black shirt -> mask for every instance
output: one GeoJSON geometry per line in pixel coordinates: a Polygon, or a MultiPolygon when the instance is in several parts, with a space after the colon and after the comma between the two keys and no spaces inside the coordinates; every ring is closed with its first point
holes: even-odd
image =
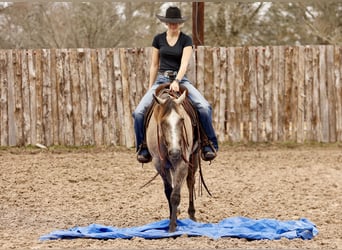
{"type": "Polygon", "coordinates": [[[169,46],[166,39],[166,31],[155,36],[152,43],[152,46],[159,50],[160,61],[159,70],[163,72],[167,70],[178,71],[180,66],[184,47],[191,46],[193,45],[191,37],[187,35],[182,32],[180,32],[179,38],[174,46],[169,46]]]}

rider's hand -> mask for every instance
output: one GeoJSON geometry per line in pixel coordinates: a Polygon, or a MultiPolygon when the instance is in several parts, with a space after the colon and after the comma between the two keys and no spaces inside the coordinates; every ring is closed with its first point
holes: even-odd
{"type": "Polygon", "coordinates": [[[179,84],[175,79],[170,85],[170,90],[177,92],[179,92],[179,84]]]}

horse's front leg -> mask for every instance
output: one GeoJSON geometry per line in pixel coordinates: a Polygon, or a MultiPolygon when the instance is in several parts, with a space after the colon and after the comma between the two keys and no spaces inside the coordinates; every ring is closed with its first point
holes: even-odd
{"type": "Polygon", "coordinates": [[[179,191],[174,189],[171,195],[171,216],[169,226],[169,232],[173,232],[176,230],[177,224],[177,209],[180,202],[180,193],[179,191]]]}
{"type": "Polygon", "coordinates": [[[187,165],[182,163],[180,165],[175,168],[176,169],[174,173],[173,179],[173,183],[174,185],[173,190],[171,194],[171,215],[169,227],[169,232],[173,232],[176,230],[177,224],[177,213],[181,198],[181,188],[184,181],[187,175],[187,170],[188,172],[187,165]]]}
{"type": "Polygon", "coordinates": [[[195,214],[194,196],[195,192],[194,188],[195,186],[195,174],[197,170],[198,166],[198,154],[196,154],[191,156],[190,165],[188,169],[187,181],[187,185],[189,193],[189,202],[188,213],[191,220],[196,221],[195,214]]]}
{"type": "Polygon", "coordinates": [[[167,169],[164,167],[166,163],[158,158],[155,158],[154,160],[155,168],[161,177],[163,182],[164,188],[164,193],[166,197],[168,203],[169,209],[169,218],[171,218],[171,213],[172,209],[171,204],[171,194],[173,190],[172,183],[172,179],[171,174],[169,169],[167,169]]]}
{"type": "Polygon", "coordinates": [[[168,202],[169,210],[169,217],[171,220],[172,212],[172,208],[171,195],[173,191],[172,185],[170,181],[166,180],[169,178],[165,178],[163,177],[164,188],[164,192],[168,202]]]}

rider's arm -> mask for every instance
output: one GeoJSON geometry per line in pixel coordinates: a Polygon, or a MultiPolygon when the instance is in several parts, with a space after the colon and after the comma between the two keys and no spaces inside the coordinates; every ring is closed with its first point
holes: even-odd
{"type": "Polygon", "coordinates": [[[179,70],[175,79],[170,86],[170,90],[171,89],[175,91],[179,91],[179,82],[176,80],[181,81],[185,74],[187,70],[192,53],[193,49],[192,50],[192,46],[186,46],[188,47],[184,47],[182,56],[181,63],[179,70]]]}
{"type": "Polygon", "coordinates": [[[159,65],[159,50],[153,47],[152,52],[152,57],[150,69],[149,82],[149,88],[151,88],[151,87],[155,81],[157,76],[159,65]]]}

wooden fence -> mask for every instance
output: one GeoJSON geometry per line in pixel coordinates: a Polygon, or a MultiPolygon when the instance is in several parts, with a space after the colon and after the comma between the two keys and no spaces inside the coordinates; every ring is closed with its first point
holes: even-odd
{"type": "MultiPolygon", "coordinates": [[[[0,50],[0,146],[27,145],[39,143],[47,146],[56,145],[123,145],[129,147],[135,146],[132,113],[148,86],[148,76],[151,48],[131,49],[120,48],[106,49],[47,49],[25,50],[0,50]]],[[[213,122],[220,141],[242,142],[293,141],[301,143],[306,141],[329,142],[342,142],[342,46],[268,46],[264,47],[198,47],[193,55],[188,74],[189,78],[213,106],[213,122]]]]}

